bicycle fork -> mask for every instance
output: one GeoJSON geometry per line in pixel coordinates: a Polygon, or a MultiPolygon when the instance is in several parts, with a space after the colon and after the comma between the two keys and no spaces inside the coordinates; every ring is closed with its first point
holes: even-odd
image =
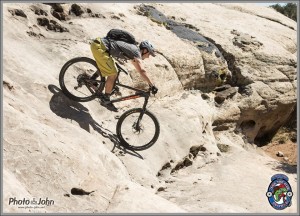
{"type": "Polygon", "coordinates": [[[146,111],[146,107],[148,102],[148,97],[145,97],[145,101],[141,112],[135,125],[133,126],[136,131],[140,132],[141,128],[140,123],[143,117],[143,116],[147,110],[146,111]]]}

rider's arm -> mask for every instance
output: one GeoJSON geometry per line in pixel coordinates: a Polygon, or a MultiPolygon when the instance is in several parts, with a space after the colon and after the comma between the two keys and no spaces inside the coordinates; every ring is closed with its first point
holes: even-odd
{"type": "Polygon", "coordinates": [[[152,83],[147,75],[146,70],[145,71],[142,67],[141,61],[137,58],[134,58],[131,62],[134,66],[136,69],[140,74],[145,81],[151,86],[155,85],[152,83]]]}

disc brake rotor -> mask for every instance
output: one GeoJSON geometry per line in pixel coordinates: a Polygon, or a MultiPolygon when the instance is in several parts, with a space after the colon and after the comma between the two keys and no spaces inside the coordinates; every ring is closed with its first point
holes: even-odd
{"type": "Polygon", "coordinates": [[[144,128],[144,126],[140,123],[138,126],[136,122],[135,122],[132,127],[132,130],[134,134],[141,134],[143,132],[144,128]]]}

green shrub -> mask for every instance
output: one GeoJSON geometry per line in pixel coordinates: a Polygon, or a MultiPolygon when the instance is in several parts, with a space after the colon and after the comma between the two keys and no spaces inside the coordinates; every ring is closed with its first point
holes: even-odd
{"type": "Polygon", "coordinates": [[[269,7],[273,8],[277,11],[290,18],[297,22],[297,4],[295,3],[288,3],[282,6],[279,4],[277,4],[269,6],[269,7]]]}

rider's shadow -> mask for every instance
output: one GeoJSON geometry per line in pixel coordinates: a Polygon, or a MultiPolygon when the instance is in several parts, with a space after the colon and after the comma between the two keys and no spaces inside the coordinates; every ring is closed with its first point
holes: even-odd
{"type": "Polygon", "coordinates": [[[122,146],[117,136],[109,130],[104,128],[95,121],[90,114],[88,109],[81,104],[66,97],[61,90],[57,86],[53,85],[48,85],[48,89],[53,93],[53,95],[49,103],[50,108],[52,112],[59,116],[63,118],[74,120],[78,123],[80,127],[90,133],[90,126],[96,131],[104,137],[109,139],[113,142],[114,146],[112,152],[114,151],[115,147],[123,151],[139,158],[144,159],[141,155],[136,152],[129,150],[122,146]]]}

